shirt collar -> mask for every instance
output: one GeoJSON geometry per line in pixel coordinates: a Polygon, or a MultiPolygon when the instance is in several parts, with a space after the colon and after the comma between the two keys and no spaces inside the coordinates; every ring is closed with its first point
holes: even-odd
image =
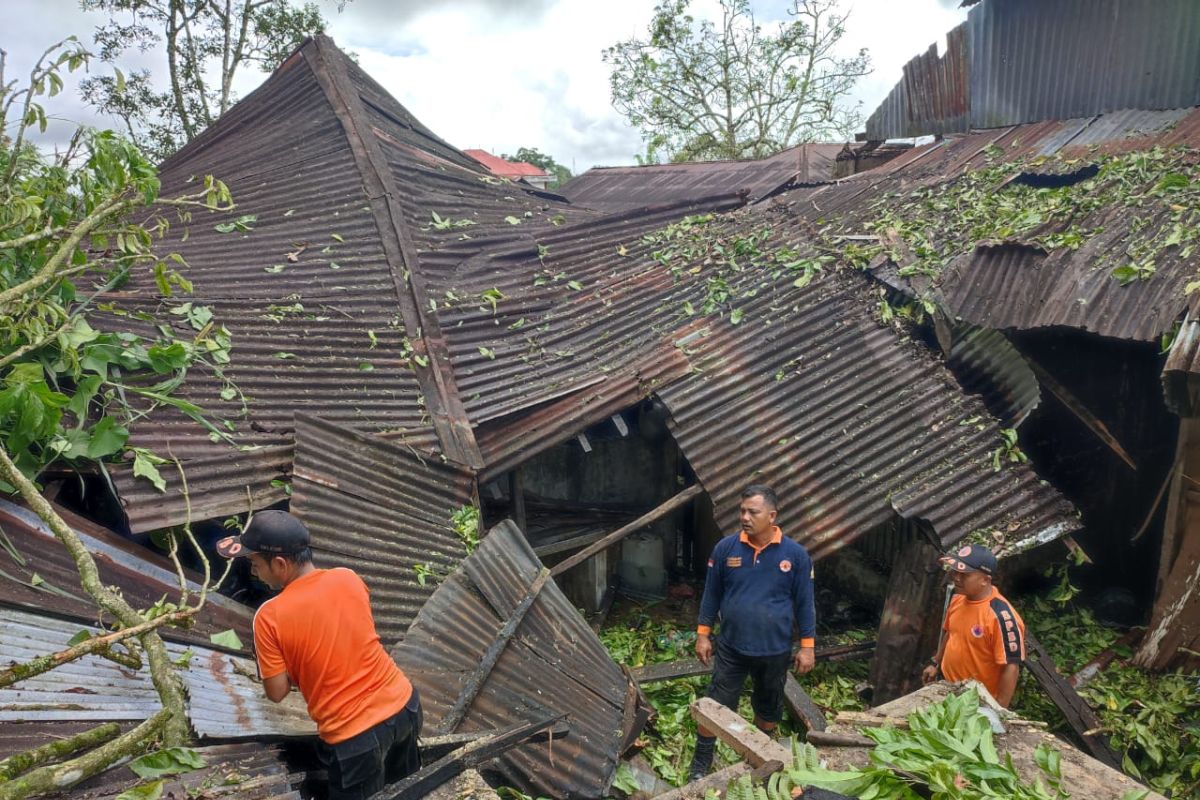
{"type": "Polygon", "coordinates": [[[772,538],[761,548],[756,548],[749,538],[745,531],[741,531],[739,535],[739,541],[749,546],[754,549],[759,550],[765,549],[769,545],[782,543],[782,530],[777,526],[772,526],[772,538]]]}

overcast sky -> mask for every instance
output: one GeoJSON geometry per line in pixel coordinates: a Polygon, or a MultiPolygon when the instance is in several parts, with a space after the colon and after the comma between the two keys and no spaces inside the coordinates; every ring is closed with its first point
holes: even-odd
{"type": "MultiPolygon", "coordinates": [[[[653,0],[354,0],[339,14],[335,1],[319,2],[330,21],[329,31],[339,46],[357,53],[361,65],[430,128],[459,148],[482,148],[497,154],[535,146],[577,173],[595,165],[629,164],[643,148],[639,137],[610,106],[607,66],[601,60],[601,50],[625,38],[643,36],[653,11],[653,0]]],[[[852,9],[844,44],[846,51],[868,48],[876,71],[861,82],[854,96],[868,115],[898,81],[903,63],[936,42],[967,15],[956,0],[842,0],[842,7],[852,9]]],[[[44,47],[72,33],[90,44],[92,30],[105,19],[100,14],[80,12],[77,0],[3,0],[6,24],[0,32],[0,49],[8,50],[8,77],[27,72],[44,47]]],[[[65,120],[49,136],[59,140],[72,123],[103,124],[75,97],[72,83],[63,97],[51,100],[50,110],[65,120]]],[[[785,18],[788,1],[754,0],[755,15],[764,23],[785,18]]],[[[237,82],[241,97],[253,89],[265,76],[250,70],[237,82]]],[[[142,63],[160,70],[160,55],[141,55],[142,63]]],[[[705,15],[713,0],[693,0],[698,14],[705,15]]],[[[142,66],[131,59],[124,66],[142,66]]]]}

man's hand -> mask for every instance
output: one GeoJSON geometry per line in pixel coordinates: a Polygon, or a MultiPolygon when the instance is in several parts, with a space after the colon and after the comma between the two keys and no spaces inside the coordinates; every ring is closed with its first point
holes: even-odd
{"type": "Polygon", "coordinates": [[[698,634],[695,646],[695,652],[697,657],[704,666],[709,666],[711,661],[713,646],[709,634],[698,634]]]}
{"type": "Polygon", "coordinates": [[[927,685],[936,681],[938,676],[938,668],[931,664],[925,667],[922,673],[922,684],[927,685]]]}
{"type": "Polygon", "coordinates": [[[815,649],[812,647],[801,647],[796,652],[794,658],[794,670],[800,674],[805,674],[811,671],[815,666],[815,649]]]}

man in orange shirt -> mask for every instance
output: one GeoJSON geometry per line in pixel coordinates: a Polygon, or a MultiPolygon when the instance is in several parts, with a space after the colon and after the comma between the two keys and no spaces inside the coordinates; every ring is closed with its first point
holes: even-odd
{"type": "Polygon", "coordinates": [[[331,800],[362,800],[421,768],[417,740],[423,720],[418,693],[381,645],[373,620],[366,585],[351,569],[318,569],[313,565],[307,527],[286,511],[268,510],[256,514],[241,536],[228,537],[217,543],[218,552],[226,558],[247,557],[255,577],[281,592],[261,605],[253,622],[256,655],[266,697],[279,703],[294,686],[299,689],[318,728],[320,758],[328,769],[331,800]]]}
{"type": "Polygon", "coordinates": [[[994,555],[986,546],[967,545],[941,560],[951,572],[956,592],[949,605],[943,623],[943,637],[937,653],[923,672],[923,682],[927,684],[936,680],[939,669],[945,678],[952,681],[975,679],[984,685],[1002,707],[1009,707],[1017,684],[1021,663],[1025,657],[1025,628],[1022,618],[991,583],[998,564],[994,555]]]}

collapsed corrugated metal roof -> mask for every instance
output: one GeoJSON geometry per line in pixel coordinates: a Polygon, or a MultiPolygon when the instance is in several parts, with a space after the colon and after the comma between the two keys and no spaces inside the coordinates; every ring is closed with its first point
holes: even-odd
{"type": "Polygon", "coordinates": [[[391,653],[421,693],[426,731],[435,730],[476,679],[479,691],[467,704],[460,729],[465,732],[490,730],[565,713],[569,731],[564,737],[514,748],[498,758],[496,764],[507,783],[526,792],[560,798],[598,798],[604,796],[626,742],[638,733],[635,725],[636,687],[610,656],[583,618],[551,580],[544,583],[493,667],[485,676],[475,674],[498,633],[544,570],[520,530],[508,520],[491,529],[462,567],[443,581],[409,629],[407,637],[391,653]]]}
{"type": "MultiPolygon", "coordinates": [[[[25,507],[0,498],[0,603],[38,613],[50,613],[73,618],[83,623],[97,619],[97,607],[80,586],[79,572],[69,553],[40,518],[25,507]]],[[[176,597],[179,591],[178,577],[170,560],[58,507],[58,512],[77,534],[96,562],[100,580],[106,585],[118,587],[128,602],[136,608],[150,608],[163,596],[176,597]]],[[[180,641],[209,644],[209,635],[231,629],[244,641],[250,641],[252,612],[243,604],[217,594],[210,594],[205,612],[188,628],[167,627],[161,630],[165,637],[180,641]]],[[[189,572],[189,589],[196,592],[198,576],[189,572]]]]}
{"type": "Polygon", "coordinates": [[[1185,172],[1200,144],[1200,108],[1165,115],[1145,112],[1108,115],[1082,120],[1051,121],[975,133],[918,148],[872,171],[827,186],[799,188],[775,199],[787,203],[825,236],[859,236],[905,252],[895,253],[896,263],[884,262],[888,283],[894,285],[895,265],[911,275],[909,293],[943,302],[950,313],[969,323],[998,330],[1068,326],[1115,338],[1155,341],[1172,327],[1187,305],[1183,289],[1194,277],[1195,259],[1188,248],[1168,247],[1154,254],[1153,270],[1140,279],[1123,282],[1112,274],[1127,246],[1139,236],[1155,235],[1182,213],[1169,196],[1152,190],[1160,176],[1151,165],[1144,172],[1154,179],[1124,200],[1122,192],[1105,193],[1104,176],[1080,169],[1113,158],[1179,159],[1185,172]],[[1001,198],[1012,187],[1045,184],[1056,189],[1054,170],[1069,165],[1078,173],[1064,176],[1062,186],[1075,182],[1095,200],[1070,219],[1043,219],[1019,237],[960,245],[950,238],[907,241],[904,228],[915,219],[929,221],[960,219],[969,208],[942,208],[939,204],[955,203],[955,191],[986,171],[996,175],[995,185],[976,187],[1001,198]],[[931,279],[913,251],[948,262],[931,279]],[[1079,242],[1065,241],[1078,234],[1079,242]]]}
{"type": "Polygon", "coordinates": [[[376,628],[386,648],[399,641],[434,589],[436,576],[450,573],[466,555],[466,544],[453,527],[451,515],[463,506],[476,505],[474,471],[444,462],[437,454],[417,452],[310,416],[296,415],[296,456],[291,511],[308,526],[318,564],[323,567],[344,566],[356,571],[368,585],[376,628]]]}
{"type": "Polygon", "coordinates": [[[1126,109],[1158,110],[1200,105],[1200,47],[1200,7],[1192,0],[991,0],[970,10],[967,20],[947,35],[945,53],[939,57],[936,45],[906,64],[902,79],[866,122],[866,137],[878,140],[967,131],[1053,119],[1090,116],[1126,109]]]}
{"type": "MultiPolygon", "coordinates": [[[[188,690],[187,709],[190,724],[200,738],[232,739],[314,735],[316,729],[299,695],[293,695],[276,705],[265,698],[252,661],[198,645],[167,644],[171,658],[185,664],[179,670],[188,690]]],[[[0,690],[0,721],[6,724],[24,722],[141,721],[152,717],[162,706],[147,669],[134,671],[97,655],[88,655],[0,690]]],[[[36,613],[12,610],[0,616],[0,663],[23,663],[39,656],[67,649],[71,638],[84,629],[96,634],[99,628],[36,613]]]]}
{"type": "Polygon", "coordinates": [[[757,199],[794,180],[799,182],[826,181],[834,177],[836,159],[847,145],[830,143],[806,143],[789,148],[767,158],[751,160],[696,162],[620,167],[595,167],[576,177],[561,187],[558,191],[574,203],[602,211],[615,212],[724,194],[737,194],[747,199],[757,199]]]}

